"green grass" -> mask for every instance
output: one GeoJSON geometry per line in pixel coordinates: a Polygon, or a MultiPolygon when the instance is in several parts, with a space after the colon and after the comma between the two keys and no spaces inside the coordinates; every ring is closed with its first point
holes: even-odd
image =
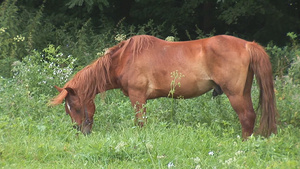
{"type": "MultiPolygon", "coordinates": [[[[162,98],[149,101],[147,105],[148,124],[143,128],[135,127],[133,123],[134,114],[129,101],[119,90],[109,91],[104,99],[96,98],[97,110],[94,120],[94,127],[91,135],[85,136],[73,129],[69,115],[65,115],[63,105],[49,108],[46,104],[50,96],[41,95],[35,96],[29,95],[26,88],[2,79],[0,89],[0,168],[115,168],[223,168],[300,168],[300,161],[299,96],[299,86],[287,84],[277,81],[277,103],[280,114],[280,123],[277,135],[273,135],[267,139],[252,135],[247,141],[242,142],[240,125],[237,117],[230,105],[227,98],[223,95],[215,99],[211,99],[211,93],[193,99],[183,100],[185,99],[176,100],[173,109],[170,107],[171,99],[162,98]],[[169,119],[172,110],[175,110],[173,119],[169,119]]],[[[254,102],[258,99],[256,88],[254,86],[253,97],[254,102]]]]}

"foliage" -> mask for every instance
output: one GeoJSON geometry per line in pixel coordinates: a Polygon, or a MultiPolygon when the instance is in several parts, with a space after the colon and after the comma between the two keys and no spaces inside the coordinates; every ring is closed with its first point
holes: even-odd
{"type": "Polygon", "coordinates": [[[300,112],[299,114],[300,106],[299,102],[300,96],[299,90],[300,86],[299,82],[298,84],[293,83],[293,80],[288,76],[287,76],[282,79],[276,81],[276,89],[275,93],[277,97],[277,106],[279,110],[281,124],[282,123],[285,125],[291,124],[295,126],[300,127],[299,121],[300,119],[300,112]]]}
{"type": "Polygon", "coordinates": [[[293,67],[295,68],[290,69],[291,71],[290,75],[294,77],[298,70],[294,69],[298,66],[297,65],[296,61],[300,54],[300,48],[297,41],[297,37],[298,37],[295,33],[291,32],[287,33],[287,36],[290,37],[292,43],[289,45],[282,47],[275,45],[272,42],[267,45],[266,49],[270,56],[271,61],[273,69],[274,75],[280,77],[280,78],[288,74],[288,71],[291,66],[292,63],[296,64],[293,67]]]}
{"type": "Polygon", "coordinates": [[[54,85],[63,85],[69,79],[70,75],[72,75],[75,64],[76,59],[75,59],[70,55],[66,56],[60,51],[59,47],[56,48],[52,45],[50,45],[41,52],[34,50],[32,54],[24,58],[22,62],[16,60],[13,64],[13,68],[12,70],[14,74],[13,79],[15,79],[16,83],[25,86],[30,94],[34,94],[38,95],[44,93],[51,94],[53,90],[54,85]]]}
{"type": "Polygon", "coordinates": [[[181,84],[181,78],[183,78],[186,76],[181,73],[177,71],[179,70],[174,70],[176,71],[171,72],[171,76],[172,80],[170,86],[170,90],[168,94],[168,97],[171,98],[171,106],[170,104],[171,110],[169,114],[170,114],[170,119],[174,121],[175,118],[174,117],[176,112],[175,111],[175,107],[174,105],[176,101],[175,99],[179,99],[183,97],[181,96],[176,96],[175,94],[176,88],[180,88],[181,84]]]}
{"type": "Polygon", "coordinates": [[[35,49],[33,48],[42,47],[38,45],[44,45],[43,48],[48,44],[47,39],[45,36],[49,36],[51,31],[45,28],[41,22],[43,15],[43,11],[44,7],[42,4],[38,9],[38,10],[33,13],[25,9],[18,6],[16,0],[6,0],[1,4],[0,23],[0,48],[1,50],[0,55],[0,59],[12,58],[21,60],[24,56],[28,55],[28,51],[35,49]],[[47,31],[47,33],[42,33],[42,31],[47,31]]]}
{"type": "Polygon", "coordinates": [[[281,1],[282,0],[265,1],[253,0],[249,1],[245,0],[238,1],[232,0],[219,0],[219,4],[221,9],[218,18],[219,19],[225,22],[227,26],[223,25],[227,32],[233,32],[239,34],[239,37],[245,37],[246,39],[259,41],[261,43],[267,44],[270,40],[274,41],[276,45],[284,45],[289,39],[285,36],[286,32],[297,31],[296,25],[290,24],[292,23],[299,24],[299,19],[295,17],[298,10],[298,4],[297,0],[281,1]]]}
{"type": "MultiPolygon", "coordinates": [[[[287,32],[276,33],[276,37],[280,37],[280,43],[275,39],[273,35],[268,37],[267,41],[273,40],[273,43],[268,44],[267,49],[271,56],[275,75],[281,77],[287,74],[288,69],[296,58],[297,52],[299,53],[297,42],[298,37],[297,32],[293,33],[288,33],[290,39],[292,39],[292,44],[286,45],[287,40],[282,41],[282,35],[289,31],[296,31],[293,26],[298,25],[293,19],[295,15],[290,15],[290,13],[296,13],[295,8],[295,2],[291,0],[287,7],[286,2],[268,1],[263,3],[255,1],[248,2],[244,1],[219,1],[213,2],[205,0],[182,1],[182,2],[171,0],[167,2],[159,1],[129,1],[83,0],[42,1],[39,2],[30,0],[25,1],[7,0],[1,3],[0,21],[0,65],[4,65],[0,68],[1,77],[11,77],[10,69],[12,63],[16,60],[21,60],[33,50],[41,51],[50,44],[60,47],[65,55],[71,55],[77,59],[77,63],[80,68],[88,64],[93,60],[100,56],[104,49],[112,46],[120,42],[113,38],[118,34],[123,36],[122,40],[137,34],[149,34],[164,39],[170,35],[174,37],[174,41],[183,40],[190,40],[208,37],[217,34],[223,33],[236,35],[240,37],[252,40],[256,25],[249,26],[249,23],[258,23],[261,30],[261,21],[265,22],[262,18],[266,17],[268,27],[263,28],[272,33],[273,29],[267,29],[274,19],[273,16],[280,16],[280,20],[285,19],[290,23],[280,25],[283,27],[293,28],[292,30],[282,29],[287,32]],[[272,6],[272,10],[266,10],[268,6],[272,6]],[[239,33],[244,31],[247,27],[248,33],[239,33]],[[283,7],[282,11],[278,10],[279,5],[283,7]],[[255,22],[248,21],[260,18],[255,22]],[[266,16],[262,16],[265,12],[266,16]]],[[[267,43],[260,36],[256,36],[255,40],[267,43]]]]}
{"type": "MultiPolygon", "coordinates": [[[[143,25],[151,19],[155,25],[164,24],[163,31],[160,35],[164,37],[170,35],[170,30],[173,25],[177,30],[178,36],[182,41],[191,38],[186,36],[186,30],[192,39],[196,39],[197,35],[194,28],[197,26],[206,33],[216,30],[216,34],[222,34],[227,33],[236,35],[249,40],[255,40],[265,44],[273,39],[276,45],[284,45],[288,38],[285,37],[286,32],[299,31],[299,19],[298,0],[292,0],[285,1],[279,0],[267,1],[253,0],[242,0],[238,1],[234,0],[218,0],[214,1],[208,0],[192,0],[186,1],[170,0],[164,1],[142,0],[125,0],[121,1],[117,0],[63,0],[41,1],[28,0],[24,1],[17,1],[16,5],[21,8],[31,13],[35,13],[40,5],[45,4],[43,20],[53,25],[57,28],[65,25],[66,23],[75,22],[82,24],[91,18],[91,28],[98,34],[102,33],[104,27],[108,27],[111,29],[122,20],[128,25],[135,25],[133,26],[143,25]]],[[[10,2],[16,0],[5,0],[5,2],[10,2]]]]}
{"type": "MultiPolygon", "coordinates": [[[[211,98],[211,93],[192,99],[179,99],[176,103],[176,120],[172,121],[168,117],[171,99],[163,98],[149,101],[147,105],[148,115],[148,124],[141,129],[133,125],[134,114],[129,99],[123,95],[121,91],[117,90],[108,91],[104,99],[96,98],[97,110],[94,118],[95,122],[93,131],[91,135],[85,136],[72,128],[72,124],[69,117],[65,115],[63,106],[53,107],[48,107],[46,103],[50,98],[46,95],[41,94],[34,98],[24,83],[17,83],[13,80],[0,78],[0,130],[1,134],[0,145],[0,166],[4,168],[75,168],[79,166],[87,168],[214,168],[299,168],[300,164],[298,159],[300,146],[299,141],[299,104],[298,100],[299,86],[295,86],[292,82],[276,81],[276,94],[281,123],[277,135],[273,135],[267,139],[252,135],[248,140],[243,142],[240,137],[241,130],[237,117],[225,95],[218,96],[215,100],[211,98]]],[[[258,100],[258,87],[253,87],[253,100],[258,100]]],[[[53,51],[57,49],[52,47],[53,51]]]]}
{"type": "Polygon", "coordinates": [[[71,0],[66,4],[70,7],[68,8],[72,8],[77,5],[79,6],[83,6],[84,2],[86,7],[87,7],[88,11],[92,11],[90,10],[94,7],[92,6],[99,6],[97,7],[101,10],[103,10],[103,7],[107,7],[109,4],[110,3],[106,0],[71,0]]]}
{"type": "Polygon", "coordinates": [[[12,67],[12,63],[15,61],[18,61],[14,58],[12,58],[8,57],[4,59],[0,59],[0,76],[5,77],[7,78],[12,77],[12,73],[11,71],[12,67]]]}
{"type": "Polygon", "coordinates": [[[292,79],[294,83],[299,84],[300,84],[300,56],[298,55],[296,59],[295,59],[291,65],[291,67],[289,69],[288,76],[292,79]]]}

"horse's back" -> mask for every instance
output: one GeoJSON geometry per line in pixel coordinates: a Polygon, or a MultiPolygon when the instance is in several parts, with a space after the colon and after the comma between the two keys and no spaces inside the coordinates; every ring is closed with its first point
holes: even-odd
{"type": "Polygon", "coordinates": [[[172,82],[180,83],[180,85],[185,87],[176,87],[175,96],[183,96],[187,98],[198,96],[212,89],[214,85],[207,72],[207,68],[203,59],[204,57],[202,50],[201,40],[180,42],[169,42],[154,38],[151,45],[149,45],[137,55],[135,56],[134,61],[130,67],[135,67],[130,72],[132,80],[132,85],[144,85],[147,90],[148,98],[164,97],[168,95],[170,91],[170,86],[172,82]],[[177,77],[170,75],[174,72],[178,72],[177,77]],[[182,77],[179,78],[180,74],[182,77]]]}
{"type": "Polygon", "coordinates": [[[249,55],[245,48],[247,41],[227,35],[220,35],[209,38],[191,41],[175,42],[169,42],[151,36],[147,36],[147,43],[141,41],[144,36],[135,37],[144,47],[136,47],[136,49],[142,49],[134,55],[133,63],[128,64],[128,71],[130,81],[128,86],[136,86],[133,88],[147,88],[147,97],[153,98],[167,96],[170,90],[170,84],[176,80],[176,83],[180,83],[182,87],[176,87],[176,91],[177,95],[181,95],[186,98],[198,96],[220,85],[228,83],[229,85],[233,85],[237,80],[242,79],[240,83],[246,79],[250,60],[249,55]],[[179,79],[171,75],[172,72],[178,72],[184,76],[179,79]]]}

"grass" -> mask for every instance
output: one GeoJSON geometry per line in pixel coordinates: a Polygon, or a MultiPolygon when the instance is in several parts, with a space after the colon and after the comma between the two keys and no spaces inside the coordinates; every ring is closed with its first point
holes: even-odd
{"type": "MultiPolygon", "coordinates": [[[[175,101],[172,108],[170,99],[162,98],[149,101],[147,105],[148,117],[148,122],[145,128],[135,127],[133,123],[134,114],[129,101],[119,90],[109,91],[104,99],[96,98],[97,108],[94,124],[93,133],[86,137],[72,128],[70,117],[65,115],[63,105],[56,107],[47,107],[46,103],[50,97],[42,95],[34,96],[28,94],[25,87],[13,84],[8,81],[2,79],[0,89],[0,134],[0,168],[7,168],[300,168],[300,158],[299,99],[299,86],[287,84],[277,81],[277,88],[284,87],[277,91],[278,109],[281,114],[278,134],[266,139],[258,136],[252,136],[246,141],[242,142],[240,125],[237,117],[230,105],[227,98],[223,95],[215,99],[211,99],[211,93],[192,99],[185,100],[181,99],[175,101]],[[172,110],[175,110],[173,119],[169,118],[172,110]]],[[[256,87],[253,88],[253,100],[258,100],[256,87]]]]}

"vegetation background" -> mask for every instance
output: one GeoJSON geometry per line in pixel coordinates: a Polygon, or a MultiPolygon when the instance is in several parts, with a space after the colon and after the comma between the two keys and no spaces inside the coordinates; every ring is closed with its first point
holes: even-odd
{"type": "MultiPolygon", "coordinates": [[[[192,0],[188,1],[172,0],[48,0],[41,1],[28,0],[1,0],[0,5],[0,168],[173,168],[300,168],[300,148],[300,51],[299,44],[300,22],[300,4],[298,0],[192,0]],[[250,41],[254,40],[265,46],[273,66],[278,110],[280,114],[279,121],[279,133],[267,139],[257,136],[253,136],[243,143],[240,137],[241,130],[239,122],[225,95],[212,99],[210,93],[197,98],[186,100],[182,99],[176,100],[163,98],[150,101],[147,105],[149,123],[143,129],[137,128],[133,125],[134,114],[128,99],[118,89],[107,92],[105,97],[96,97],[97,108],[93,133],[86,137],[72,129],[69,117],[65,115],[63,106],[48,107],[47,103],[57,93],[53,86],[62,86],[72,75],[95,59],[102,56],[106,48],[110,47],[123,40],[137,34],[146,34],[173,41],[198,39],[220,34],[230,34],[250,41]]],[[[255,83],[252,91],[254,104],[258,102],[258,91],[255,83]]]]}

